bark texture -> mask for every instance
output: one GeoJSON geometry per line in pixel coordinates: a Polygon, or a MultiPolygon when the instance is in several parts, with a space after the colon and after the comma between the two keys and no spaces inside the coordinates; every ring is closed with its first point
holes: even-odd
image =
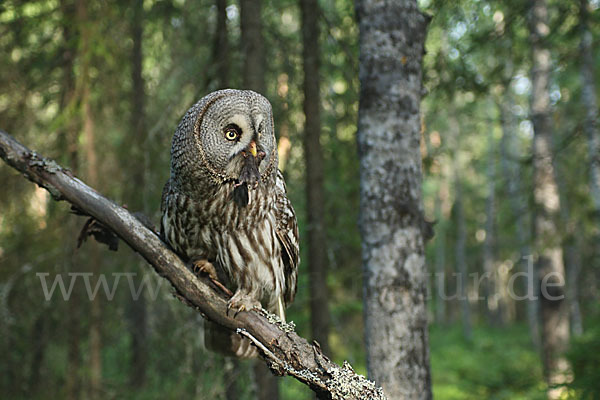
{"type": "Polygon", "coordinates": [[[149,263],[159,275],[170,282],[177,296],[181,301],[197,310],[210,320],[224,327],[235,331],[251,340],[257,346],[259,353],[273,372],[279,375],[290,375],[311,388],[319,398],[336,400],[385,399],[383,391],[373,383],[356,374],[347,362],[341,367],[330,361],[318,346],[310,344],[295,333],[293,325],[280,322],[276,316],[258,310],[240,312],[235,316],[227,313],[227,296],[211,284],[208,278],[199,278],[187,268],[181,259],[164,244],[156,234],[124,208],[107,199],[55,162],[28,149],[5,132],[0,129],[0,158],[20,172],[28,179],[47,189],[55,200],[66,200],[83,212],[92,216],[123,240],[149,263]]]}
{"type": "Polygon", "coordinates": [[[304,112],[305,116],[304,137],[304,155],[306,167],[306,191],[308,224],[307,228],[309,281],[310,287],[311,332],[313,339],[318,341],[325,353],[329,353],[329,343],[328,339],[330,319],[328,307],[327,268],[327,243],[325,227],[325,212],[323,182],[323,159],[320,141],[321,130],[320,109],[319,56],[319,26],[318,22],[319,10],[318,2],[314,0],[301,0],[303,47],[304,89],[304,112]]]}
{"type": "Polygon", "coordinates": [[[367,365],[370,378],[381,384],[389,397],[396,399],[431,399],[426,302],[426,269],[424,261],[423,215],[421,185],[420,130],[420,104],[422,89],[422,59],[427,19],[419,10],[415,0],[391,1],[359,0],[356,5],[359,24],[360,69],[359,76],[361,84],[358,131],[358,144],[360,163],[360,229],[363,243],[364,303],[367,365]]]}
{"type": "Polygon", "coordinates": [[[265,88],[264,70],[265,68],[265,52],[262,34],[261,4],[263,0],[240,0],[241,43],[242,51],[244,57],[243,74],[243,81],[244,89],[249,89],[264,94],[265,88]]]}
{"type": "MultiPolygon", "coordinates": [[[[550,385],[565,382],[568,365],[564,355],[569,339],[569,316],[567,303],[565,298],[563,254],[556,222],[560,209],[559,196],[552,159],[552,135],[549,87],[551,55],[546,43],[549,32],[547,4],[545,0],[532,0],[529,18],[532,67],[531,113],[534,129],[534,146],[533,150],[534,172],[535,236],[534,241],[538,255],[537,272],[543,286],[545,281],[556,286],[546,286],[546,294],[543,289],[540,298],[541,305],[543,364],[546,378],[550,385]]],[[[561,394],[557,389],[550,389],[548,393],[550,398],[555,398],[561,394]]]]}

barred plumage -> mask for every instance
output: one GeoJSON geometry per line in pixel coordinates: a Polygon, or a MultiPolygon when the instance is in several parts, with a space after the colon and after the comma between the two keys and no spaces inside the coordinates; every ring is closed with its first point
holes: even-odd
{"type": "Polygon", "coordinates": [[[238,308],[248,308],[258,304],[284,319],[284,309],[294,299],[299,258],[298,232],[295,214],[286,194],[283,177],[277,167],[277,155],[271,106],[263,96],[251,91],[223,90],[209,94],[192,107],[183,118],[174,135],[171,153],[171,176],[163,190],[161,230],[163,237],[185,261],[207,260],[214,265],[218,279],[235,294],[229,303],[238,308]]]}

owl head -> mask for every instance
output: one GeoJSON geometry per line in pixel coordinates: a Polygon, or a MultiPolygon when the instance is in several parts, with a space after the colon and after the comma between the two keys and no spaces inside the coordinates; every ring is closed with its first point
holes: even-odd
{"type": "Polygon", "coordinates": [[[214,92],[204,97],[189,110],[180,122],[173,139],[171,155],[171,176],[183,184],[182,180],[188,180],[196,184],[211,184],[215,185],[230,184],[251,190],[276,172],[277,163],[276,140],[274,130],[272,108],[268,100],[254,91],[227,89],[214,92]]]}

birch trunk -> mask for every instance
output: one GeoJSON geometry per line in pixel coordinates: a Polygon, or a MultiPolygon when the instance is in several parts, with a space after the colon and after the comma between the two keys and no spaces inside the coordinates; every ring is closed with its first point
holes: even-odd
{"type": "Polygon", "coordinates": [[[368,373],[371,379],[382,385],[388,397],[396,399],[430,399],[431,395],[426,304],[426,268],[424,260],[423,217],[421,185],[420,128],[420,104],[422,89],[422,58],[426,33],[427,18],[419,11],[416,0],[390,1],[359,0],[356,5],[360,31],[360,69],[359,76],[361,84],[358,129],[358,144],[360,163],[360,228],[363,245],[364,293],[364,307],[368,373]]]}

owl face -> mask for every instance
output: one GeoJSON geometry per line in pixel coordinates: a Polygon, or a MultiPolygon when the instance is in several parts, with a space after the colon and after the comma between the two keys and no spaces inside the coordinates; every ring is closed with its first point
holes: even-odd
{"type": "Polygon", "coordinates": [[[252,91],[230,90],[223,90],[213,94],[211,99],[207,101],[195,124],[194,131],[199,151],[207,167],[223,177],[240,182],[246,182],[251,186],[257,184],[261,177],[276,159],[276,141],[274,131],[271,105],[265,97],[252,91]]]}

